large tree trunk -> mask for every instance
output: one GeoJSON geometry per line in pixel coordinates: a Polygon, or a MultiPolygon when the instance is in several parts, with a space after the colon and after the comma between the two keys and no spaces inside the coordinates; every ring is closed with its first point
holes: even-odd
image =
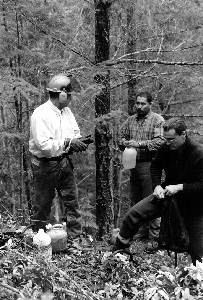
{"type": "MultiPolygon", "coordinates": [[[[29,210],[31,209],[31,205],[30,200],[31,202],[30,188],[29,169],[29,165],[25,144],[25,140],[24,142],[21,137],[20,143],[19,154],[19,171],[20,169],[19,176],[20,180],[19,189],[19,208],[23,210],[25,209],[24,204],[24,191],[26,197],[27,203],[29,210]]],[[[23,119],[23,98],[21,94],[19,94],[14,97],[17,117],[17,128],[21,134],[22,134],[24,130],[23,119]]],[[[20,32],[20,27],[22,31],[22,24],[21,15],[19,14],[17,4],[16,7],[16,20],[17,48],[20,53],[21,47],[21,40],[22,38],[20,32]]],[[[16,67],[17,65],[16,73],[17,77],[21,77],[22,75],[21,55],[18,52],[16,59],[16,67]]],[[[27,116],[26,125],[29,121],[29,115],[27,112],[27,116]]],[[[29,108],[28,104],[27,106],[27,110],[29,108]]]]}
{"type": "MultiPolygon", "coordinates": [[[[127,53],[131,53],[135,52],[136,48],[136,32],[135,13],[135,5],[131,5],[127,10],[127,22],[128,34],[126,51],[127,53]]],[[[132,78],[134,78],[136,74],[136,66],[133,62],[129,62],[127,66],[129,74],[128,77],[128,111],[129,115],[133,115],[133,107],[135,103],[136,93],[136,80],[132,78]]],[[[128,57],[130,58],[134,58],[134,55],[130,56],[128,57]]]]}
{"type": "MultiPolygon", "coordinates": [[[[95,130],[96,160],[96,220],[98,227],[98,233],[97,238],[101,239],[104,234],[108,231],[110,222],[110,209],[112,198],[110,187],[110,149],[109,144],[111,137],[110,129],[108,124],[102,116],[110,112],[110,84],[109,71],[105,72],[99,73],[95,77],[96,83],[102,86],[102,92],[95,97],[95,113],[97,118],[99,118],[95,130]]],[[[109,59],[109,31],[110,27],[109,14],[109,9],[110,5],[107,1],[95,0],[95,59],[96,63],[99,63],[109,59]]]]}

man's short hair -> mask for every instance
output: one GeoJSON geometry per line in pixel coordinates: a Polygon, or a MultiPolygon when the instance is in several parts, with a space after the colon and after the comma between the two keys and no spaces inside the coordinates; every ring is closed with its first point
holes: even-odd
{"type": "Polygon", "coordinates": [[[139,97],[141,97],[146,98],[149,104],[151,104],[153,100],[152,95],[148,92],[141,92],[137,94],[136,99],[139,97]]]}
{"type": "Polygon", "coordinates": [[[175,129],[176,133],[179,135],[181,135],[185,130],[186,132],[187,127],[183,118],[179,117],[173,117],[175,118],[171,118],[166,121],[163,127],[164,131],[169,131],[171,129],[175,129]]]}

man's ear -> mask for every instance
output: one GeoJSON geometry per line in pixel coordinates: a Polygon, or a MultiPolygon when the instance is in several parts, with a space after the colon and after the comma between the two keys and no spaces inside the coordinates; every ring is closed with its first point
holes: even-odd
{"type": "Polygon", "coordinates": [[[183,131],[182,134],[185,138],[186,136],[186,131],[183,131]]]}
{"type": "Polygon", "coordinates": [[[59,102],[62,103],[66,103],[67,99],[67,93],[63,91],[62,90],[60,94],[59,92],[59,102]]]}

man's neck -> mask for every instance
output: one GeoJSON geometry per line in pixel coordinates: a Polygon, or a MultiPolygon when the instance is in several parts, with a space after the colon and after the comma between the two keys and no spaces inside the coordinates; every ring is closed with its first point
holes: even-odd
{"type": "Polygon", "coordinates": [[[139,120],[143,120],[146,116],[147,115],[137,115],[137,119],[139,120]]]}
{"type": "Polygon", "coordinates": [[[142,121],[142,120],[146,118],[146,117],[150,112],[149,110],[149,112],[143,115],[141,115],[137,114],[137,119],[142,121]]]}
{"type": "Polygon", "coordinates": [[[59,110],[63,111],[61,110],[67,106],[62,106],[60,102],[59,103],[58,99],[52,98],[50,98],[50,100],[54,106],[56,106],[59,110]]]}
{"type": "Polygon", "coordinates": [[[52,98],[50,98],[50,100],[54,106],[55,106],[59,109],[60,109],[59,104],[59,103],[58,99],[52,98]]]}

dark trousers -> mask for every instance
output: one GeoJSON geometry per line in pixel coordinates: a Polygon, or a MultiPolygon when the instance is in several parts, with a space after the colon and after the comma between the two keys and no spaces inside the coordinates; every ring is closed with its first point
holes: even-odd
{"type": "MultiPolygon", "coordinates": [[[[153,193],[151,176],[150,171],[151,162],[143,162],[139,163],[138,161],[135,168],[131,170],[130,180],[131,192],[131,206],[135,205],[137,203],[148,196],[153,193]]],[[[153,240],[159,239],[158,238],[159,234],[160,222],[160,218],[157,218],[153,220],[152,221],[145,224],[140,228],[139,233],[144,236],[148,237],[153,240]]]]}
{"type": "MultiPolygon", "coordinates": [[[[152,203],[151,200],[153,199],[153,195],[150,195],[135,205],[128,211],[124,217],[121,228],[119,233],[122,238],[127,240],[132,238],[137,233],[139,229],[143,224],[161,216],[161,209],[162,211],[161,200],[156,199],[152,203]]],[[[201,260],[203,257],[203,216],[189,216],[184,218],[185,222],[185,226],[188,232],[189,238],[189,248],[188,252],[191,256],[194,265],[196,260],[201,260]]]]}
{"type": "Polygon", "coordinates": [[[81,217],[79,211],[78,198],[76,185],[72,162],[71,163],[70,159],[65,157],[60,161],[46,161],[40,160],[38,166],[34,165],[34,175],[35,193],[35,197],[33,205],[33,219],[42,221],[46,221],[49,217],[51,210],[52,202],[55,197],[55,189],[58,193],[61,209],[63,216],[63,220],[67,222],[67,227],[68,231],[73,238],[78,237],[81,233],[81,217]]]}

